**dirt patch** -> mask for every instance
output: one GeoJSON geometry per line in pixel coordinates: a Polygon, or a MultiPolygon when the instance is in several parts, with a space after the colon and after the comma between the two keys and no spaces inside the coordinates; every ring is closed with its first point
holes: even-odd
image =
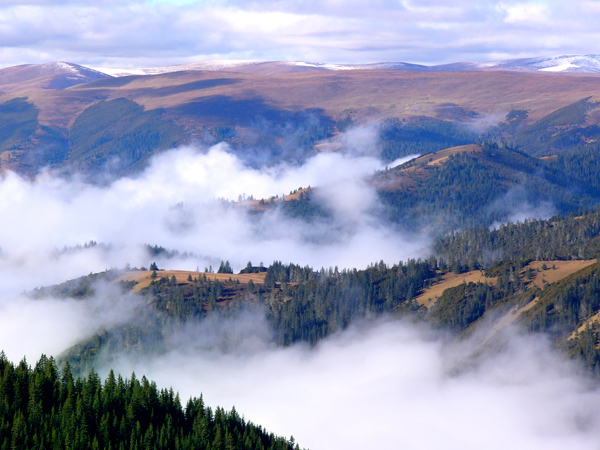
{"type": "Polygon", "coordinates": [[[525,305],[520,307],[518,306],[514,306],[503,316],[496,320],[493,326],[486,335],[486,336],[482,341],[480,345],[483,346],[493,338],[498,332],[514,323],[520,316],[522,314],[532,308],[536,305],[538,301],[538,297],[536,297],[525,305]]]}

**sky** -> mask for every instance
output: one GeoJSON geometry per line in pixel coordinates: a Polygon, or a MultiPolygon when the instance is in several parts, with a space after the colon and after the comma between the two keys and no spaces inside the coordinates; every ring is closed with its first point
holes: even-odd
{"type": "Polygon", "coordinates": [[[0,67],[29,63],[66,61],[94,67],[119,68],[150,67],[218,59],[233,60],[281,60],[342,63],[364,63],[390,61],[402,61],[429,65],[462,61],[487,61],[522,57],[594,53],[600,37],[600,0],[490,0],[476,1],[454,0],[259,0],[251,1],[229,0],[99,0],[88,1],[68,0],[0,0],[0,67]]]}

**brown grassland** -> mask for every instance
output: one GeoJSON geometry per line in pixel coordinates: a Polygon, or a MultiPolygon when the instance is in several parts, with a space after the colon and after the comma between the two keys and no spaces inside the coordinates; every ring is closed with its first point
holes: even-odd
{"type": "MultiPolygon", "coordinates": [[[[188,280],[189,276],[196,278],[206,276],[207,279],[213,281],[218,280],[223,282],[231,280],[234,281],[238,280],[241,284],[247,284],[251,279],[254,284],[263,284],[265,279],[266,273],[239,274],[217,273],[209,273],[193,271],[173,270],[161,270],[157,271],[157,278],[170,277],[175,276],[178,283],[183,284],[193,283],[188,280]]],[[[130,271],[118,278],[117,281],[133,281],[137,282],[133,289],[134,292],[138,292],[150,285],[152,281],[152,271],[130,271]]]]}
{"type": "Polygon", "coordinates": [[[443,293],[447,289],[457,286],[463,283],[487,283],[493,286],[496,282],[497,278],[489,278],[484,275],[483,271],[477,270],[459,274],[452,272],[447,272],[443,274],[441,280],[435,283],[430,287],[424,290],[419,296],[415,297],[415,301],[420,305],[430,308],[443,293]]]}
{"type": "MultiPolygon", "coordinates": [[[[520,277],[525,281],[529,288],[534,287],[542,288],[547,284],[551,284],[559,281],[576,272],[596,263],[596,260],[560,261],[534,261],[525,266],[520,273],[520,277]],[[531,271],[531,280],[526,280],[525,276],[528,266],[531,271]],[[546,265],[546,270],[542,269],[542,265],[546,265]]],[[[444,273],[440,281],[435,283],[424,291],[414,299],[420,305],[430,308],[443,293],[447,289],[460,285],[462,283],[487,283],[494,286],[497,281],[497,277],[486,277],[483,271],[477,270],[459,274],[448,272],[444,273]]],[[[523,312],[523,308],[517,312],[523,312]]]]}
{"type": "Polygon", "coordinates": [[[349,114],[358,119],[375,119],[383,117],[407,118],[413,116],[443,117],[449,104],[474,112],[482,119],[493,117],[500,121],[511,109],[529,109],[530,120],[536,120],[561,107],[585,98],[600,99],[600,77],[587,74],[542,74],[499,72],[421,72],[390,70],[359,70],[346,72],[316,71],[273,75],[192,71],[150,76],[135,76],[112,80],[101,80],[61,90],[44,89],[39,83],[30,84],[16,80],[3,86],[0,102],[19,96],[27,96],[40,110],[40,121],[45,124],[68,127],[84,109],[99,101],[126,97],[149,109],[160,108],[170,109],[204,99],[222,96],[238,100],[260,99],[268,106],[283,110],[294,111],[317,108],[335,120],[349,114]]]}

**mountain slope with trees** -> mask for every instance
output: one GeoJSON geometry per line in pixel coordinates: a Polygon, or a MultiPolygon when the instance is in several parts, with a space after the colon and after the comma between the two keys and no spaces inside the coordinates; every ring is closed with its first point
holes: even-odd
{"type": "MultiPolygon", "coordinates": [[[[66,351],[60,358],[84,373],[99,364],[109,365],[117,355],[137,352],[159,354],[168,350],[167,338],[185,323],[199,324],[208,317],[235,317],[247,309],[263,311],[276,344],[285,346],[300,342],[313,344],[359,321],[383,315],[412,317],[449,331],[456,336],[470,335],[472,330],[486,320],[496,320],[514,310],[511,321],[533,331],[548,333],[558,347],[578,358],[584,358],[591,370],[596,370],[600,356],[595,346],[599,342],[600,312],[598,281],[600,263],[594,262],[600,255],[598,210],[580,214],[501,226],[497,229],[480,228],[450,235],[435,245],[436,254],[425,260],[410,260],[389,266],[381,262],[363,269],[341,270],[334,268],[320,270],[277,262],[265,268],[264,277],[255,283],[249,278],[241,282],[232,274],[229,278],[211,279],[205,274],[191,271],[187,277],[161,276],[161,270],[139,293],[144,300],[142,308],[131,323],[103,330],[93,337],[66,351]],[[429,303],[417,302],[417,297],[438,284],[449,272],[460,273],[481,273],[479,281],[454,284],[429,303]],[[555,274],[560,261],[582,260],[584,264],[557,278],[555,274]]],[[[85,277],[75,283],[35,292],[35,296],[60,295],[75,296],[83,301],[93,294],[93,284],[85,277]]],[[[124,296],[136,287],[137,274],[109,273],[101,277],[119,282],[124,296]]]]}
{"type": "Polygon", "coordinates": [[[25,450],[46,449],[100,450],[143,449],[182,449],[299,450],[298,445],[282,437],[277,437],[240,417],[236,410],[226,411],[219,407],[214,410],[204,404],[202,397],[189,399],[184,408],[178,395],[171,389],[158,389],[156,384],[143,377],[139,380],[133,373],[128,380],[111,372],[103,383],[93,370],[86,378],[74,378],[67,363],[60,371],[54,359],[42,356],[32,369],[24,358],[17,366],[7,360],[4,353],[0,354],[0,448],[25,450]]]}
{"type": "MultiPolygon", "coordinates": [[[[487,136],[510,143],[512,147],[537,156],[576,147],[583,149],[594,145],[598,134],[600,89],[595,76],[589,75],[492,72],[428,72],[374,69],[339,72],[319,71],[276,74],[188,71],[114,78],[91,72],[81,76],[70,86],[47,82],[46,78],[6,76],[10,82],[0,94],[0,120],[4,121],[2,105],[6,108],[17,96],[37,112],[34,127],[38,130],[34,140],[19,124],[11,125],[11,134],[20,136],[12,153],[0,148],[0,171],[12,170],[32,177],[43,168],[76,170],[93,178],[109,161],[120,160],[123,167],[120,175],[140,170],[149,157],[167,148],[193,143],[209,145],[222,141],[228,142],[235,153],[248,163],[260,166],[282,162],[298,162],[319,150],[318,143],[329,144],[350,127],[376,123],[379,130],[382,157],[386,162],[411,153],[424,154],[447,147],[474,143],[487,136]],[[101,117],[121,117],[127,102],[126,125],[119,127],[101,117]],[[85,135],[95,136],[99,133],[108,137],[105,141],[83,139],[85,135]],[[39,153],[46,141],[52,142],[52,150],[39,153]]],[[[62,71],[82,73],[83,69],[73,66],[62,71]]]]}

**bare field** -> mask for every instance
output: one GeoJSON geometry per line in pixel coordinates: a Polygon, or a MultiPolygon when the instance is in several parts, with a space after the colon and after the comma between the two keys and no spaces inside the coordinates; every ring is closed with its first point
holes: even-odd
{"type": "MultiPolygon", "coordinates": [[[[521,271],[520,276],[525,282],[526,270],[528,266],[531,270],[532,279],[528,282],[528,287],[537,287],[541,288],[547,284],[555,283],[578,271],[596,263],[596,260],[576,261],[535,261],[529,264],[521,271]],[[543,265],[547,266],[546,270],[542,270],[543,265]]],[[[419,304],[430,308],[446,289],[460,285],[462,283],[476,282],[487,283],[494,286],[498,279],[494,277],[486,277],[482,271],[477,270],[460,274],[456,274],[452,272],[445,273],[442,277],[441,281],[436,283],[414,299],[419,304]]],[[[522,313],[526,309],[522,308],[511,314],[522,313]]],[[[531,307],[534,304],[530,304],[527,309],[531,307]]]]}
{"type": "Polygon", "coordinates": [[[534,261],[527,265],[521,273],[523,277],[528,266],[532,271],[532,279],[529,285],[541,288],[546,284],[554,283],[559,281],[576,272],[596,263],[596,260],[579,260],[575,261],[534,261]],[[542,270],[542,266],[546,265],[546,270],[542,270]]]}
{"type": "Polygon", "coordinates": [[[413,167],[432,166],[441,164],[448,160],[450,156],[465,153],[473,153],[480,152],[483,148],[478,145],[473,144],[469,145],[459,146],[445,149],[424,155],[414,160],[415,166],[413,167]]]}
{"type": "MultiPolygon", "coordinates": [[[[206,276],[207,279],[212,281],[217,280],[221,281],[236,280],[243,284],[248,283],[251,279],[254,284],[263,284],[266,276],[266,272],[249,274],[237,274],[215,273],[209,273],[192,271],[172,270],[159,270],[157,273],[157,278],[170,277],[175,276],[178,283],[190,283],[188,277],[196,278],[206,276]]],[[[133,289],[134,292],[138,292],[151,284],[152,280],[152,271],[130,271],[118,278],[117,281],[134,281],[138,283],[133,289]]]]}
{"type": "Polygon", "coordinates": [[[427,308],[431,307],[446,289],[458,286],[463,283],[478,282],[494,285],[498,279],[485,277],[482,271],[478,270],[459,274],[452,272],[445,273],[442,277],[441,281],[434,283],[431,287],[427,289],[420,295],[415,298],[415,301],[420,305],[426,306],[427,308]]]}

